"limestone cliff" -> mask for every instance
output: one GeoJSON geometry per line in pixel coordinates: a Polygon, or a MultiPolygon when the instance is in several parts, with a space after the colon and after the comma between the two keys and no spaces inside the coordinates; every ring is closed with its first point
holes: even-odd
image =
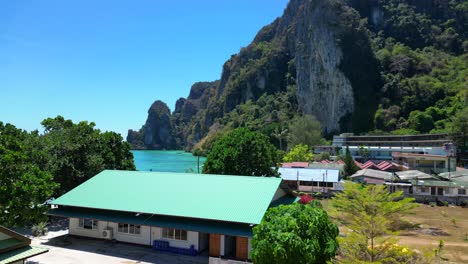
{"type": "Polygon", "coordinates": [[[172,149],[175,147],[171,121],[170,119],[171,115],[169,108],[164,102],[157,100],[151,106],[148,111],[148,117],[144,126],[138,131],[129,130],[127,138],[127,141],[132,144],[134,149],[172,149]]]}
{"type": "MultiPolygon", "coordinates": [[[[390,119],[384,129],[408,128],[409,124],[409,114],[413,111],[423,111],[448,95],[454,96],[455,92],[434,93],[435,89],[425,88],[427,84],[411,85],[415,80],[408,81],[416,74],[429,74],[428,64],[443,68],[442,64],[421,62],[422,56],[410,55],[409,49],[430,52],[432,47],[457,56],[468,50],[467,9],[462,0],[445,1],[433,0],[290,0],[282,16],[260,30],[250,45],[242,48],[225,63],[219,80],[212,82],[199,82],[192,86],[188,97],[179,99],[172,114],[165,110],[163,115],[154,115],[150,110],[148,120],[139,132],[130,131],[127,140],[136,148],[177,148],[192,149],[196,143],[208,141],[207,136],[239,126],[249,125],[254,129],[263,129],[263,133],[271,135],[273,131],[287,127],[294,116],[307,114],[317,116],[325,135],[344,131],[359,133],[382,127],[374,125],[374,119],[383,122],[385,118],[390,119]],[[412,94],[422,90],[427,94],[435,94],[420,100],[412,94]],[[402,109],[390,115],[388,109],[402,109]],[[397,44],[408,46],[393,49],[397,44]],[[246,116],[250,120],[241,120],[246,116]]],[[[446,105],[442,101],[438,105],[446,105]]],[[[434,121],[440,119],[440,114],[434,121]]]]}

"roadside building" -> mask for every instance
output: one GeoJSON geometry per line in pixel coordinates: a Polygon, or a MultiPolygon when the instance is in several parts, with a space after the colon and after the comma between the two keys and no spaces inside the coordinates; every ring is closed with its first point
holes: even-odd
{"type": "Polygon", "coordinates": [[[158,250],[190,255],[210,254],[209,263],[223,263],[224,259],[248,260],[251,247],[252,227],[260,223],[266,210],[273,204],[290,203],[294,200],[287,198],[285,192],[279,188],[281,179],[272,177],[258,177],[180,173],[142,172],[138,171],[116,171],[106,170],[50,203],[53,208],[49,211],[49,215],[60,216],[69,218],[69,234],[73,235],[114,240],[151,246],[158,250]]]}
{"type": "Polygon", "coordinates": [[[323,169],[301,168],[279,168],[278,173],[279,171],[280,176],[286,184],[290,190],[293,190],[305,192],[315,192],[330,193],[334,191],[343,190],[342,182],[340,179],[340,171],[337,169],[323,169]]]}
{"type": "Polygon", "coordinates": [[[392,155],[394,162],[400,165],[405,166],[413,170],[419,170],[424,172],[436,174],[445,172],[454,171],[456,170],[456,158],[451,156],[443,155],[438,155],[420,154],[397,152],[393,152],[392,155]]]}
{"type": "Polygon", "coordinates": [[[431,201],[445,201],[456,204],[467,203],[468,201],[467,188],[468,190],[468,182],[456,181],[426,180],[409,180],[413,187],[413,192],[411,196],[415,198],[418,201],[424,202],[431,201]]]}
{"type": "Polygon", "coordinates": [[[353,182],[372,184],[385,184],[385,182],[392,182],[396,180],[397,179],[395,174],[390,172],[381,171],[372,169],[361,169],[363,170],[358,170],[356,173],[351,176],[350,177],[353,182]]]}
{"type": "Polygon", "coordinates": [[[456,156],[456,151],[451,139],[449,138],[448,134],[431,134],[409,135],[378,135],[356,136],[351,133],[346,133],[338,136],[334,136],[332,146],[340,148],[344,156],[347,147],[348,147],[354,159],[361,159],[362,150],[367,150],[369,156],[368,158],[372,160],[392,160],[392,153],[397,152],[419,154],[439,155],[456,156]]]}
{"type": "Polygon", "coordinates": [[[40,247],[31,247],[31,239],[24,236],[2,226],[0,226],[0,264],[21,264],[25,263],[26,259],[35,256],[48,252],[48,249],[40,247]]]}

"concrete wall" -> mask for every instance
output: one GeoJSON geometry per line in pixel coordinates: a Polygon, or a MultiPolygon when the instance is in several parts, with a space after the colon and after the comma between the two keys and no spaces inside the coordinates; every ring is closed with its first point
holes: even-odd
{"type": "Polygon", "coordinates": [[[197,251],[199,249],[198,242],[199,235],[198,237],[198,232],[187,231],[187,240],[185,241],[177,240],[162,238],[162,228],[157,227],[153,227],[152,230],[152,239],[155,240],[159,240],[168,241],[170,245],[170,246],[174,247],[183,248],[190,248],[191,245],[195,245],[194,246],[197,251]]]}
{"type": "Polygon", "coordinates": [[[278,188],[272,200],[273,201],[274,201],[286,195],[285,191],[284,191],[280,188],[278,188]]]}
{"type": "Polygon", "coordinates": [[[113,229],[113,238],[119,241],[130,243],[146,245],[151,245],[153,240],[163,240],[169,242],[170,246],[182,248],[190,248],[191,245],[194,245],[196,250],[198,250],[198,232],[187,231],[187,241],[182,241],[162,238],[162,228],[157,227],[141,226],[140,234],[132,234],[122,233],[118,232],[118,223],[113,222],[101,221],[98,222],[98,229],[94,230],[81,228],[78,226],[79,222],[79,218],[70,218],[69,225],[69,234],[88,237],[97,238],[102,238],[102,231],[109,229],[113,229]]]}
{"type": "Polygon", "coordinates": [[[214,257],[209,257],[209,264],[241,264],[252,263],[250,262],[240,261],[227,259],[223,259],[214,257]]]}

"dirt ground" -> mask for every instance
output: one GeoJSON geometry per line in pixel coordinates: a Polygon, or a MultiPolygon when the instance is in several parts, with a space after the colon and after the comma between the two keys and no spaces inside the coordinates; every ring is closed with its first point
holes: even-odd
{"type": "MultiPolygon", "coordinates": [[[[411,224],[407,230],[401,231],[398,237],[399,241],[398,243],[423,252],[431,251],[436,248],[440,240],[444,241],[444,246],[442,252],[442,256],[447,260],[442,263],[468,263],[468,208],[454,207],[456,206],[440,207],[436,206],[432,207],[421,203],[417,208],[413,209],[410,215],[403,217],[411,224]]],[[[327,211],[330,211],[330,207],[329,200],[322,200],[322,204],[327,211]]]]}

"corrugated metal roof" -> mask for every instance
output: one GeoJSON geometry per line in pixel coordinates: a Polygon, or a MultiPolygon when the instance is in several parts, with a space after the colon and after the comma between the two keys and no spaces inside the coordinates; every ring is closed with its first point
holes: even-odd
{"type": "Polygon", "coordinates": [[[119,171],[105,170],[52,202],[50,204],[79,207],[163,215],[207,219],[234,222],[259,224],[281,182],[281,178],[265,177],[217,175],[178,173],[130,171],[119,171]]]}
{"type": "Polygon", "coordinates": [[[416,170],[407,170],[409,171],[404,171],[396,172],[397,176],[402,180],[419,179],[437,179],[432,176],[423,172],[416,170]]]}
{"type": "Polygon", "coordinates": [[[466,182],[448,181],[427,180],[426,180],[410,180],[411,183],[415,186],[430,186],[445,187],[464,188],[468,188],[468,184],[466,182]]]}
{"type": "Polygon", "coordinates": [[[393,174],[389,172],[382,171],[370,169],[361,169],[363,170],[359,170],[354,174],[350,177],[352,178],[365,176],[366,177],[379,179],[386,180],[392,180],[393,178],[393,174]]]}
{"type": "Polygon", "coordinates": [[[278,171],[280,175],[283,180],[289,180],[312,181],[318,181],[335,182],[339,182],[339,170],[335,169],[320,169],[298,168],[279,168],[278,171]]]}
{"type": "Polygon", "coordinates": [[[35,247],[27,246],[26,247],[0,254],[0,264],[7,264],[12,263],[32,257],[43,253],[48,252],[48,249],[39,247],[35,247]]]}

